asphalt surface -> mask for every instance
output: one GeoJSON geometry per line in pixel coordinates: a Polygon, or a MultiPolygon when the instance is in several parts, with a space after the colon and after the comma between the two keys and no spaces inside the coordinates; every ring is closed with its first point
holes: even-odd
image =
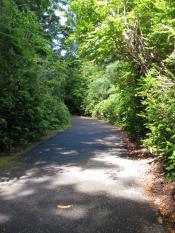
{"type": "Polygon", "coordinates": [[[167,233],[165,227],[157,223],[157,211],[147,198],[144,193],[141,176],[142,177],[147,166],[147,160],[142,160],[138,161],[129,159],[123,142],[121,133],[115,128],[109,124],[95,120],[73,117],[73,127],[53,138],[29,152],[22,160],[14,163],[9,167],[0,171],[0,233],[160,233],[167,233]]]}

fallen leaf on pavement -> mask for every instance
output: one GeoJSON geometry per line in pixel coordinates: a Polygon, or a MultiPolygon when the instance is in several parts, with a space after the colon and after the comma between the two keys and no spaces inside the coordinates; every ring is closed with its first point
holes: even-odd
{"type": "Polygon", "coordinates": [[[158,217],[158,220],[159,224],[163,224],[163,220],[162,217],[158,217]]]}
{"type": "Polygon", "coordinates": [[[57,208],[66,209],[73,207],[73,205],[57,205],[57,208]]]}

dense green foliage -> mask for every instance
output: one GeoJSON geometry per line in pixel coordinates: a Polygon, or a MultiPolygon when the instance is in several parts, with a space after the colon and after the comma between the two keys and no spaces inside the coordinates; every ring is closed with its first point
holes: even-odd
{"type": "Polygon", "coordinates": [[[125,129],[130,139],[147,147],[150,152],[158,156],[164,162],[167,175],[170,180],[175,179],[175,52],[174,48],[175,38],[175,1],[171,0],[82,0],[1,0],[0,29],[0,147],[4,150],[10,149],[16,146],[38,138],[45,133],[47,129],[54,129],[68,123],[69,115],[68,107],[71,113],[89,115],[104,119],[125,129]]]}
{"type": "MultiPolygon", "coordinates": [[[[67,109],[63,102],[63,95],[62,86],[64,83],[65,77],[64,72],[65,62],[58,58],[54,53],[40,22],[40,18],[37,16],[38,10],[41,15],[41,4],[39,10],[37,7],[36,11],[28,9],[23,9],[17,6],[13,0],[1,0],[0,28],[0,111],[0,147],[3,149],[10,149],[16,145],[25,144],[29,141],[38,139],[41,135],[45,134],[46,130],[60,127],[64,124],[68,124],[69,114],[67,109]]],[[[30,4],[33,6],[31,1],[30,4]]]]}
{"type": "Polygon", "coordinates": [[[84,109],[86,113],[105,119],[115,124],[122,126],[127,132],[131,140],[142,143],[153,153],[159,155],[166,165],[165,169],[169,178],[174,180],[175,176],[175,71],[174,67],[175,63],[175,53],[174,49],[175,35],[175,2],[166,0],[132,0],[128,1],[124,0],[108,0],[104,1],[98,0],[73,0],[71,4],[71,8],[74,13],[75,28],[71,38],[79,43],[79,57],[85,61],[82,64],[82,76],[87,84],[87,88],[84,103],[84,109]]]}
{"type": "Polygon", "coordinates": [[[68,72],[66,81],[65,86],[65,103],[68,107],[70,111],[72,114],[76,114],[83,115],[84,113],[83,102],[85,97],[85,93],[86,83],[82,76],[80,72],[79,62],[73,59],[73,60],[68,62],[67,72],[68,72]]]}

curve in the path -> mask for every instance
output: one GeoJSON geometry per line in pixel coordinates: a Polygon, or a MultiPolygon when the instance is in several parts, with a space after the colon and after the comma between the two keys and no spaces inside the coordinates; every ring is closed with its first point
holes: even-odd
{"type": "Polygon", "coordinates": [[[157,223],[156,210],[146,197],[143,190],[141,177],[147,165],[147,160],[134,161],[129,159],[123,142],[121,133],[114,127],[102,121],[93,120],[84,118],[74,117],[73,122],[74,126],[65,132],[58,135],[54,138],[32,150],[22,161],[14,163],[7,169],[1,170],[0,179],[0,233],[160,233],[167,233],[166,229],[157,223]]]}

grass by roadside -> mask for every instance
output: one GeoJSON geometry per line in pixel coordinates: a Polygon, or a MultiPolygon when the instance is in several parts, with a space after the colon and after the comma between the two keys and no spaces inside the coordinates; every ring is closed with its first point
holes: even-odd
{"type": "Polygon", "coordinates": [[[20,147],[13,151],[7,153],[3,153],[3,155],[0,151],[0,168],[6,166],[12,162],[20,159],[21,158],[28,152],[37,146],[43,143],[49,139],[53,138],[55,136],[59,133],[63,132],[67,129],[71,127],[71,124],[70,124],[62,126],[58,129],[54,130],[48,130],[45,136],[41,137],[40,140],[36,141],[37,142],[32,142],[28,143],[25,147],[20,147]]]}

